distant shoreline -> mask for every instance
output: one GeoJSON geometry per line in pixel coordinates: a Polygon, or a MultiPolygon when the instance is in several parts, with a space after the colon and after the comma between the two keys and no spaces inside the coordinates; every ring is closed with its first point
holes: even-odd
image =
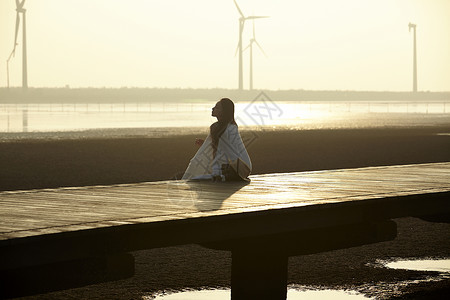
{"type": "MultiPolygon", "coordinates": [[[[392,123],[381,122],[380,124],[365,122],[358,123],[358,120],[352,120],[353,123],[349,123],[348,120],[334,120],[327,122],[297,125],[297,126],[286,125],[270,126],[240,126],[241,134],[248,135],[259,135],[263,133],[290,132],[311,132],[332,131],[345,132],[369,130],[368,131],[382,130],[386,131],[393,130],[413,131],[420,132],[432,130],[441,134],[448,134],[450,127],[450,120],[447,114],[434,114],[429,118],[424,118],[428,115],[416,114],[421,117],[421,122],[417,123],[415,119],[408,122],[408,114],[396,114],[392,113],[392,118],[387,121],[392,123]],[[398,124],[391,120],[396,120],[398,124]]],[[[48,141],[67,140],[110,139],[161,138],[172,138],[188,136],[195,136],[199,137],[206,136],[210,129],[206,126],[198,126],[196,127],[175,127],[115,128],[96,128],[77,130],[55,131],[8,132],[0,132],[0,143],[27,141],[48,141]]],[[[376,118],[383,121],[383,114],[377,114],[376,118]]]]}
{"type": "Polygon", "coordinates": [[[29,88],[25,92],[21,88],[0,88],[0,104],[15,103],[101,103],[152,102],[156,101],[171,102],[186,102],[215,101],[223,97],[227,97],[237,101],[251,101],[257,97],[263,92],[267,98],[273,101],[450,101],[450,91],[437,92],[425,91],[414,92],[404,91],[339,91],[301,90],[243,90],[214,88],[210,89],[153,88],[29,88]]]}

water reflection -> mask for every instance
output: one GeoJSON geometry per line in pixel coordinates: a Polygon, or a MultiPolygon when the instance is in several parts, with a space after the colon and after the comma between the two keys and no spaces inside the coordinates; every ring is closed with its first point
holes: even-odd
{"type": "Polygon", "coordinates": [[[389,262],[385,262],[384,265],[389,268],[398,269],[402,269],[420,271],[434,271],[444,273],[450,273],[450,259],[425,259],[423,260],[400,260],[389,262]]]}
{"type": "MultiPolygon", "coordinates": [[[[208,127],[212,120],[210,115],[211,103],[207,102],[203,103],[111,103],[21,104],[0,104],[0,132],[21,132],[26,130],[32,132],[51,132],[114,128],[133,128],[208,127]]],[[[391,102],[317,102],[276,101],[280,114],[268,114],[264,111],[260,111],[257,118],[253,110],[249,110],[249,106],[256,105],[248,102],[236,103],[236,118],[240,126],[246,127],[253,126],[278,126],[309,128],[326,127],[366,127],[392,125],[406,125],[410,126],[416,123],[431,122],[437,117],[437,119],[444,117],[447,121],[450,111],[448,102],[425,103],[391,102]],[[405,115],[399,119],[398,114],[405,115]]]]}
{"type": "MultiPolygon", "coordinates": [[[[287,295],[287,300],[310,300],[315,299],[328,300],[354,300],[363,299],[365,300],[370,299],[359,293],[351,291],[337,290],[313,290],[301,291],[293,289],[289,289],[287,295]]],[[[156,300],[208,300],[212,299],[219,300],[229,300],[231,297],[231,291],[229,290],[217,289],[215,290],[187,291],[172,294],[144,297],[142,298],[145,300],[155,299],[156,300]]]]}
{"type": "MultiPolygon", "coordinates": [[[[22,131],[24,132],[28,132],[28,110],[24,109],[23,111],[22,109],[22,131]]],[[[9,126],[9,115],[8,117],[8,128],[9,126]]]]}

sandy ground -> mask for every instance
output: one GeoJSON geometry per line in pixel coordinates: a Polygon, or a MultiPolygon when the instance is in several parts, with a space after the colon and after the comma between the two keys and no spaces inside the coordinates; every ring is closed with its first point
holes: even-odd
{"type": "MultiPolygon", "coordinates": [[[[96,137],[77,139],[39,139],[5,140],[0,143],[0,190],[10,190],[70,186],[140,182],[170,179],[179,172],[183,172],[198,148],[194,144],[195,137],[205,137],[200,134],[152,138],[136,136],[116,138],[96,137]]],[[[450,126],[407,129],[354,129],[332,130],[278,131],[244,131],[242,135],[253,163],[253,174],[311,170],[334,169],[397,164],[450,161],[450,126]]]]}
{"type": "MultiPolygon", "coordinates": [[[[7,141],[0,142],[0,190],[7,190],[136,182],[168,179],[183,171],[196,150],[193,134],[158,138],[135,137],[117,138],[59,139],[7,141]]],[[[243,132],[254,167],[254,174],[266,173],[360,167],[397,164],[450,161],[450,126],[417,129],[368,129],[243,132]]],[[[416,218],[395,219],[398,225],[398,237],[393,241],[318,254],[289,258],[289,283],[308,288],[341,288],[357,290],[380,299],[441,299],[450,293],[450,278],[441,278],[435,273],[386,269],[376,262],[380,259],[439,257],[450,257],[450,224],[426,222],[416,218]]],[[[231,258],[228,252],[212,250],[195,245],[182,246],[135,252],[136,264],[136,275],[129,279],[31,297],[27,299],[139,299],[161,290],[176,290],[205,287],[229,287],[230,279],[231,258]]]]}

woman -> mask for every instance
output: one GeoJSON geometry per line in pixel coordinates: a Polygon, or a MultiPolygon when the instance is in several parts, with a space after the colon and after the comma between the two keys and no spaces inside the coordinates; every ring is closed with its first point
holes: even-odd
{"type": "Polygon", "coordinates": [[[238,127],[234,119],[234,104],[229,98],[222,98],[212,109],[212,116],[217,118],[218,121],[214,123],[210,126],[210,132],[206,140],[200,139],[196,139],[196,144],[200,146],[199,150],[191,160],[188,167],[183,175],[182,179],[210,179],[222,181],[229,180],[248,180],[248,175],[250,174],[252,166],[249,156],[238,131],[238,127]]]}

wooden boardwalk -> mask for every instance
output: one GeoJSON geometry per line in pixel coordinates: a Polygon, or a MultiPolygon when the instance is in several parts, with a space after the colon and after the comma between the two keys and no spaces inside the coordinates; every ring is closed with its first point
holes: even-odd
{"type": "Polygon", "coordinates": [[[450,163],[423,164],[321,171],[257,175],[251,176],[251,184],[171,181],[118,185],[0,192],[0,271],[27,267],[31,265],[52,263],[150,248],[193,243],[212,244],[297,231],[314,230],[390,219],[399,217],[446,213],[450,213],[450,163]]]}

